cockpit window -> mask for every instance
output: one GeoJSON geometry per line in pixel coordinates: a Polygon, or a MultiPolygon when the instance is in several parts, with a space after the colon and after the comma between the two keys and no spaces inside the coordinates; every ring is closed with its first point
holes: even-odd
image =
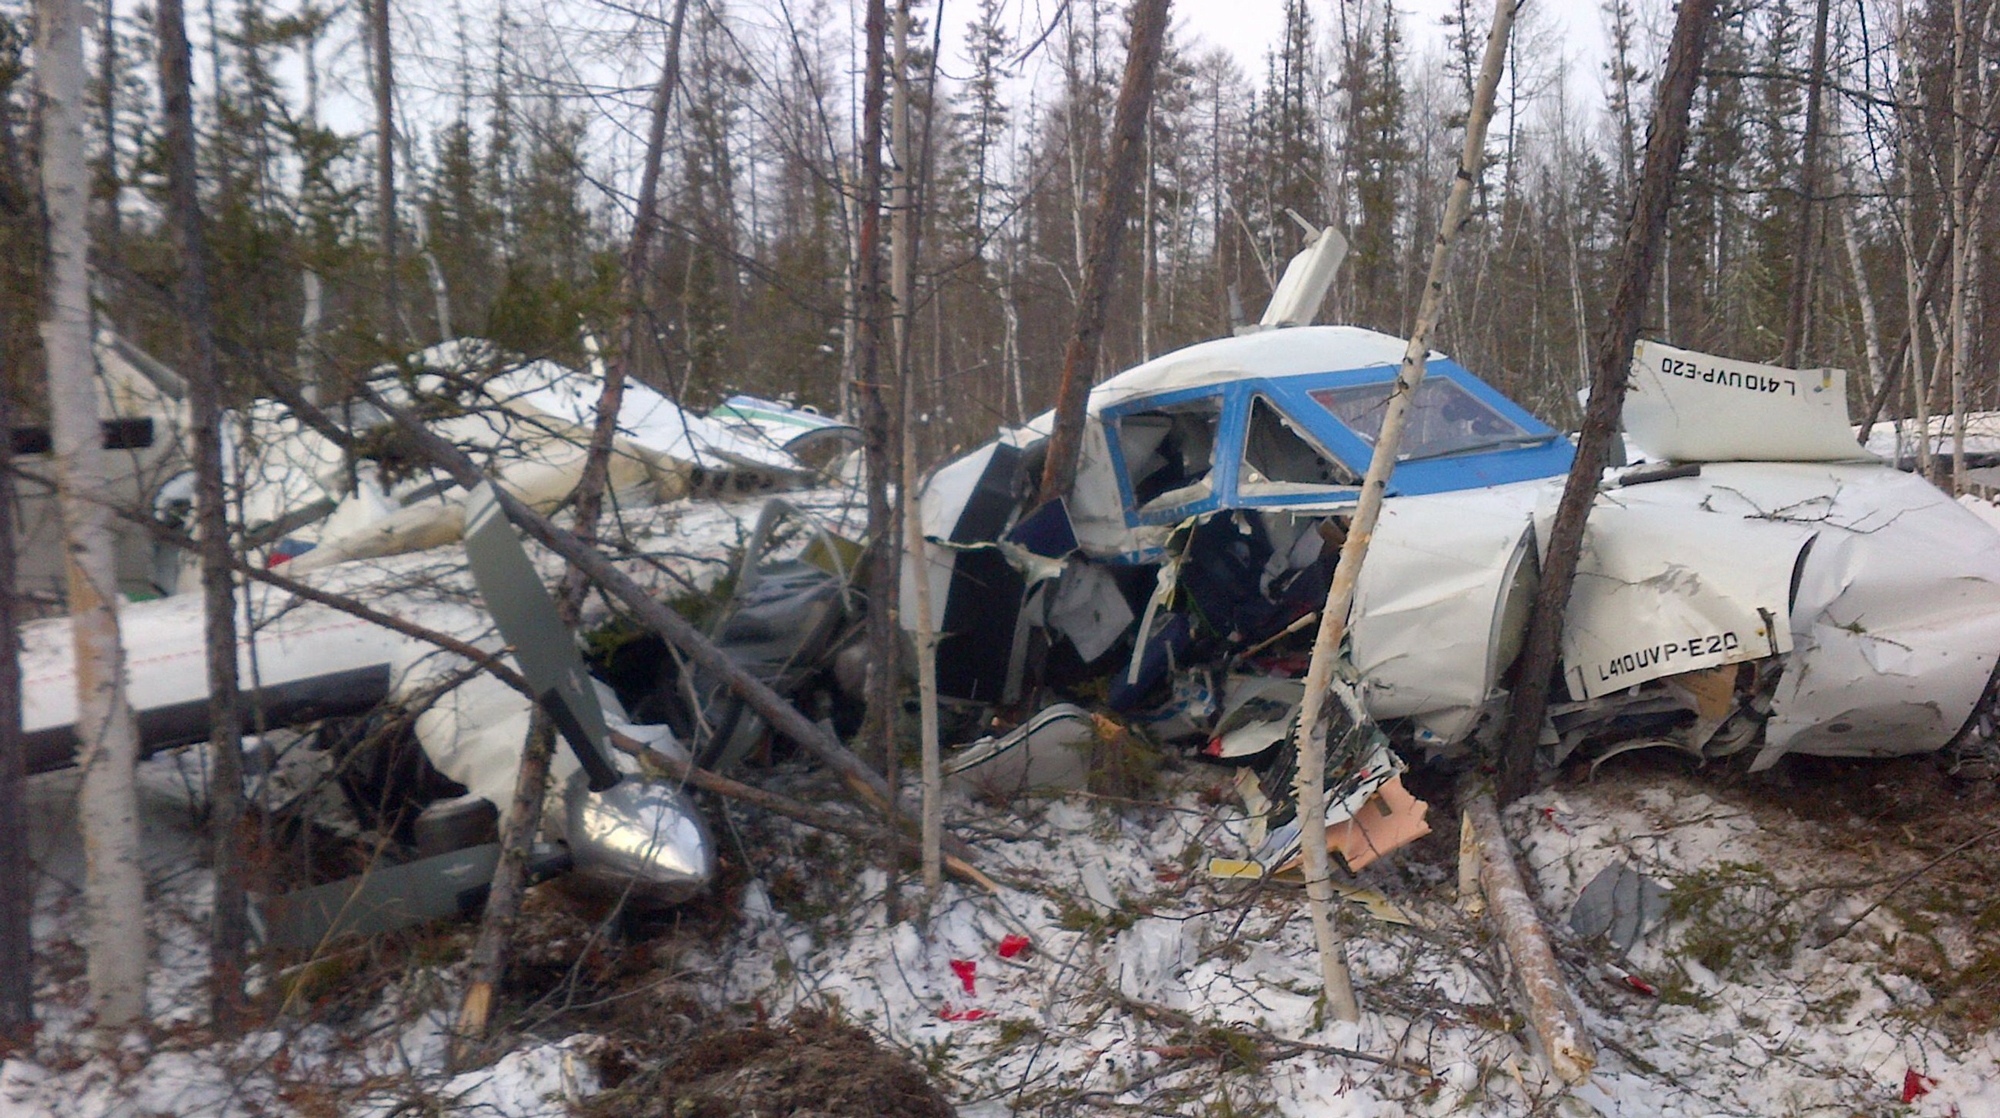
{"type": "MultiPolygon", "coordinates": [[[[1541,440],[1476,397],[1454,381],[1441,377],[1427,377],[1416,389],[1398,457],[1402,460],[1429,458],[1541,440]]],[[[1310,395],[1371,447],[1379,437],[1393,381],[1311,391],[1310,395]]]]}
{"type": "Polygon", "coordinates": [[[1298,484],[1318,486],[1355,485],[1358,479],[1347,469],[1308,440],[1282,411],[1262,396],[1253,397],[1243,456],[1243,467],[1239,479],[1239,487],[1278,484],[1298,484]]]}
{"type": "Polygon", "coordinates": [[[1213,464],[1213,452],[1221,406],[1221,396],[1212,396],[1126,415],[1117,420],[1117,432],[1136,507],[1141,510],[1169,508],[1206,497],[1210,490],[1209,477],[1213,464]]]}

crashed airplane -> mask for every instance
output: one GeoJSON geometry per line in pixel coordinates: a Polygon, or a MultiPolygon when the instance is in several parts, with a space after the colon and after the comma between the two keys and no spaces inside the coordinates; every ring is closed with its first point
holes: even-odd
{"type": "MultiPolygon", "coordinates": [[[[323,594],[346,598],[488,652],[507,648],[569,746],[553,762],[542,865],[561,865],[575,882],[643,908],[674,904],[707,886],[716,850],[699,813],[678,787],[645,778],[622,747],[644,746],[687,758],[672,729],[630,715],[615,689],[593,679],[545,589],[560,570],[545,554],[528,554],[485,486],[469,495],[431,471],[387,453],[350,463],[339,446],[267,401],[228,423],[227,467],[244,491],[245,542],[271,567],[323,594]]],[[[336,783],[361,823],[393,837],[405,864],[265,900],[258,909],[266,945],[309,948],[337,932],[373,932],[464,907],[493,872],[497,808],[509,803],[533,706],[529,698],[436,646],[283,587],[253,581],[243,588],[252,628],[238,647],[247,730],[303,729],[303,733],[263,733],[254,750],[250,793],[267,810],[284,811],[336,783]]],[[[710,416],[691,415],[644,385],[627,385],[610,466],[608,504],[638,533],[687,514],[690,495],[728,512],[778,490],[809,504],[828,456],[852,440],[853,428],[778,403],[736,396],[710,416]]],[[[430,349],[374,377],[383,396],[432,416],[432,429],[481,456],[493,484],[543,511],[561,505],[580,478],[602,372],[514,358],[481,341],[459,341],[430,349]]],[[[171,593],[186,560],[162,543],[149,599],[121,608],[131,702],[145,753],[209,737],[202,601],[197,593],[171,593]]],[[[22,627],[24,743],[31,772],[70,764],[77,742],[75,669],[67,619],[51,618],[22,627]]],[[[632,572],[664,596],[688,591],[688,575],[657,556],[630,562],[632,572]]],[[[353,431],[394,451],[387,418],[357,404],[343,416],[353,431]]],[[[150,501],[164,520],[186,515],[171,504],[190,489],[169,480],[150,501]]]]}
{"type": "MultiPolygon", "coordinates": [[[[1275,827],[1290,815],[1285,750],[1311,636],[1406,343],[1357,327],[1306,325],[1342,246],[1330,232],[1300,256],[1260,326],[1161,356],[1099,384],[1088,399],[1076,485],[1066,500],[1038,506],[1034,493],[1053,418],[1045,414],[938,470],[921,495],[942,694],[971,709],[1026,703],[1038,679],[1063,691],[1105,682],[1111,708],[1217,760],[1267,768],[1245,799],[1275,827]]],[[[1634,465],[1608,470],[1589,516],[1543,742],[1555,760],[1665,744],[1705,758],[1752,751],[1758,769],[1787,754],[1882,756],[1929,752],[1989,731],[2000,638],[2000,533],[1935,487],[1864,452],[1848,427],[1841,370],[1791,370],[1715,358],[1647,342],[1636,348],[1624,429],[1634,465]]],[[[1574,451],[1569,441],[1448,357],[1431,353],[1352,610],[1343,674],[1355,724],[1376,727],[1393,749],[1363,734],[1329,785],[1329,823],[1351,819],[1369,787],[1408,799],[1389,777],[1408,758],[1460,757],[1498,719],[1537,583],[1540,554],[1574,451]]],[[[1074,720],[1047,719],[963,753],[952,765],[962,786],[986,790],[1067,770],[1043,755],[1082,738],[1074,720]]]]}
{"type": "MultiPolygon", "coordinates": [[[[930,579],[941,693],[965,719],[1014,728],[959,749],[947,765],[961,791],[994,796],[1088,779],[1088,747],[1133,725],[1236,769],[1252,859],[1210,863],[1232,877],[1288,872],[1301,847],[1291,780],[1305,655],[1406,343],[1370,330],[1309,324],[1339,261],[1340,239],[1328,231],[1293,263],[1259,326],[1162,356],[1101,384],[1089,397],[1077,484],[1063,501],[1033,500],[1051,422],[1046,415],[937,470],[920,495],[927,559],[902,574],[930,579]],[[1048,692],[1074,701],[1029,711],[1048,692]]],[[[1624,427],[1633,464],[1607,473],[1590,516],[1543,742],[1555,762],[1662,744],[1705,758],[1747,753],[1762,768],[1789,752],[1861,757],[1994,747],[1991,716],[2000,640],[2000,532],[1931,486],[1863,452],[1846,425],[1844,373],[1731,362],[1646,342],[1636,351],[1624,427]]],[[[617,745],[642,744],[724,769],[756,750],[769,730],[714,678],[677,671],[667,654],[586,665],[541,590],[558,568],[523,549],[492,501],[396,455],[392,438],[362,462],[267,403],[242,418],[229,461],[245,493],[246,538],[292,576],[489,651],[508,647],[569,745],[556,760],[547,836],[581,881],[668,905],[706,886],[715,854],[700,816],[679,790],[643,779],[617,745]]],[[[1574,452],[1567,439],[1445,355],[1431,354],[1353,608],[1329,731],[1328,842],[1353,870],[1427,831],[1423,805],[1400,782],[1411,762],[1463,758],[1498,721],[1512,678],[1549,524],[1574,452]]],[[[491,870],[494,806],[508,802],[534,702],[457,656],[278,586],[246,588],[256,628],[240,649],[259,728],[313,725],[283,756],[317,758],[362,812],[398,779],[353,751],[398,724],[431,788],[383,826],[411,860],[376,885],[334,882],[267,905],[271,943],[314,944],[373,903],[386,913],[415,890],[457,898],[491,870]]],[[[856,546],[816,513],[853,509],[852,493],[814,488],[854,429],[794,408],[742,396],[701,417],[628,385],[611,467],[612,501],[636,538],[666,539],[666,517],[757,499],[756,528],[711,541],[717,554],[746,539],[708,632],[739,665],[823,715],[855,688],[856,546]]],[[[575,488],[592,425],[595,371],[511,359],[480,342],[453,342],[378,377],[382,392],[428,412],[434,430],[482,454],[493,485],[546,512],[575,488]]],[[[148,750],[206,737],[200,601],[181,593],[124,610],[132,703],[148,750]]],[[[67,764],[74,746],[74,681],[66,626],[45,620],[24,629],[25,727],[32,768],[67,764]]],[[[691,589],[672,566],[668,551],[630,558],[630,570],[664,597],[691,589]]],[[[381,416],[354,414],[353,429],[381,428],[381,416]]]]}

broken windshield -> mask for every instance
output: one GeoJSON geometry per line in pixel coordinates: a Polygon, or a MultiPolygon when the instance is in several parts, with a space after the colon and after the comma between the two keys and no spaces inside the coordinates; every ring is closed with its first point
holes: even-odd
{"type": "Polygon", "coordinates": [[[1294,422],[1262,395],[1254,397],[1243,452],[1243,461],[1239,484],[1243,486],[1298,485],[1320,486],[1356,484],[1359,478],[1305,437],[1294,422]]]}
{"type": "MultiPolygon", "coordinates": [[[[1455,382],[1441,377],[1428,377],[1415,389],[1399,460],[1423,459],[1533,441],[1538,438],[1455,382]]],[[[1310,397],[1333,415],[1372,448],[1380,433],[1393,381],[1311,391],[1310,397]]]]}
{"type": "Polygon", "coordinates": [[[1133,504],[1141,510],[1171,508],[1207,496],[1217,427],[1221,412],[1221,396],[1209,396],[1120,417],[1116,427],[1133,493],[1133,504]]]}

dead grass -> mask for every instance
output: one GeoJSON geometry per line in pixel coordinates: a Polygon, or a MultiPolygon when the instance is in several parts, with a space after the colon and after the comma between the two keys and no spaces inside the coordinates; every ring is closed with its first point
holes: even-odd
{"type": "Polygon", "coordinates": [[[595,1097],[585,1109],[589,1115],[671,1118],[721,1118],[753,1114],[765,1118],[873,1118],[953,1118],[954,1108],[909,1057],[884,1046],[865,1030],[820,1010],[801,1009],[781,1026],[759,1025],[713,1031],[695,1037],[654,1068],[628,1077],[620,1085],[595,1097]]]}
{"type": "Polygon", "coordinates": [[[1754,912],[1758,934],[1747,937],[1727,919],[1714,920],[1716,935],[1703,935],[1700,921],[1685,948],[1708,956],[1698,960],[1716,970],[1728,970],[1737,951],[1787,953],[1793,945],[1839,934],[1841,951],[1922,983],[1934,1003],[1920,1014],[1924,1022],[1958,1039],[1985,1032],[2000,1021],[2000,784],[1952,775],[1941,757],[1925,755],[1894,759],[1787,758],[1768,774],[1749,774],[1741,763],[1692,768],[1676,758],[1629,753],[1605,766],[1598,783],[1638,788],[1681,783],[1750,816],[1776,856],[1795,863],[1785,877],[1809,884],[1782,897],[1762,867],[1734,865],[1708,870],[1706,884],[1717,887],[1692,900],[1677,901],[1681,918],[1692,908],[1726,908],[1725,916],[1754,912]],[[1873,920],[1848,930],[1843,919],[1808,928],[1815,914],[1841,896],[1873,904],[1899,928],[1885,936],[1873,920]],[[1748,882],[1757,904],[1743,905],[1743,887],[1748,882]]]}

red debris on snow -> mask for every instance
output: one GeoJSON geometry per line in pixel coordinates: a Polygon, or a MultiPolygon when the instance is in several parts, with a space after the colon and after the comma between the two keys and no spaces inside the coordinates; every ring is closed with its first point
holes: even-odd
{"type": "Polygon", "coordinates": [[[1003,959],[1012,959],[1028,950],[1031,946],[1031,942],[1028,937],[1018,934],[1008,934],[999,942],[998,953],[1003,959]]]}
{"type": "Polygon", "coordinates": [[[972,995],[976,993],[975,988],[976,962],[959,959],[952,959],[949,963],[951,970],[962,982],[966,995],[972,995]]]}
{"type": "Polygon", "coordinates": [[[1541,813],[1546,821],[1553,826],[1560,833],[1566,836],[1572,834],[1556,817],[1555,807],[1542,807],[1541,813]]]}
{"type": "Polygon", "coordinates": [[[940,1019],[947,1021],[978,1021],[989,1015],[986,1010],[978,1008],[957,1009],[947,1002],[939,1012],[940,1019]]]}
{"type": "Polygon", "coordinates": [[[1627,974],[1623,976],[1624,984],[1635,991],[1650,997],[1658,997],[1658,990],[1654,985],[1635,975],[1627,974]]]}
{"type": "Polygon", "coordinates": [[[1936,1085],[1936,1081],[1911,1069],[1907,1069],[1904,1079],[1901,1100],[1904,1104],[1908,1104],[1930,1093],[1936,1085]]]}

